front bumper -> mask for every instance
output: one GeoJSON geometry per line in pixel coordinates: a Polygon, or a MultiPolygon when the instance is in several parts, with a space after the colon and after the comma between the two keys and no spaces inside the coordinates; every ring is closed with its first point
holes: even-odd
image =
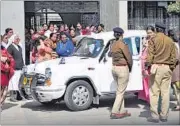
{"type": "Polygon", "coordinates": [[[40,102],[49,102],[53,100],[59,99],[63,96],[65,92],[66,86],[57,86],[52,84],[51,86],[47,86],[45,83],[46,78],[45,75],[41,74],[33,73],[29,73],[31,74],[22,74],[20,79],[19,88],[21,94],[25,99],[29,97],[33,97],[36,100],[40,102]],[[24,85],[23,82],[25,77],[28,78],[32,78],[32,80],[31,84],[28,84],[24,85]]]}
{"type": "Polygon", "coordinates": [[[33,98],[40,102],[49,102],[53,100],[59,99],[64,95],[66,87],[64,86],[57,87],[54,89],[48,89],[49,87],[46,88],[41,86],[39,86],[37,87],[32,89],[31,93],[32,93],[33,98]]]}

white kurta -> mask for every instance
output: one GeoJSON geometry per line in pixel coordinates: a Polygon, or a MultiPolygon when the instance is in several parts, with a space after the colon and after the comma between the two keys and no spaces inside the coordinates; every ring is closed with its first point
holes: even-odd
{"type": "Polygon", "coordinates": [[[10,80],[9,83],[8,89],[9,91],[12,90],[17,90],[15,91],[19,90],[18,85],[19,85],[19,81],[21,74],[21,70],[16,70],[14,74],[10,80]]]}

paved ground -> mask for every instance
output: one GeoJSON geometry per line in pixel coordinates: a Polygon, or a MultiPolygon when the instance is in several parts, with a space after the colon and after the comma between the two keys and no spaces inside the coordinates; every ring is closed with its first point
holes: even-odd
{"type": "MultiPolygon", "coordinates": [[[[34,101],[24,101],[16,103],[11,103],[7,98],[7,100],[3,108],[3,112],[1,114],[1,125],[56,125],[68,125],[66,124],[73,125],[91,125],[89,124],[96,125],[103,125],[124,124],[134,125],[143,124],[155,124],[153,123],[149,123],[146,118],[150,115],[148,110],[149,108],[147,104],[141,101],[136,99],[136,97],[130,96],[125,100],[125,104],[127,108],[132,114],[132,116],[127,118],[115,120],[111,120],[109,117],[110,111],[113,104],[114,99],[112,98],[105,98],[101,99],[100,103],[99,108],[93,107],[88,110],[79,112],[73,112],[69,111],[63,102],[62,102],[50,107],[46,107],[34,101]]],[[[158,124],[162,125],[171,124],[176,124],[176,125],[180,124],[179,118],[180,118],[179,112],[174,112],[170,111],[169,119],[167,123],[163,123],[161,122],[158,124]]],[[[175,105],[174,102],[171,102],[170,105],[171,109],[175,105]]]]}

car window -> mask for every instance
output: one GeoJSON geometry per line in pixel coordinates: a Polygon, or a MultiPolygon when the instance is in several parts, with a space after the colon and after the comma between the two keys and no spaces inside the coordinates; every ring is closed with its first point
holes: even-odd
{"type": "Polygon", "coordinates": [[[140,54],[140,37],[135,37],[135,41],[138,54],[140,54]]]}
{"type": "Polygon", "coordinates": [[[98,56],[104,46],[104,41],[101,39],[87,38],[83,38],[79,43],[77,48],[76,49],[74,53],[74,55],[79,56],[89,57],[93,57],[93,58],[98,56]]]}
{"type": "Polygon", "coordinates": [[[124,41],[128,46],[131,54],[133,55],[133,53],[132,42],[131,38],[124,38],[124,41]]]}
{"type": "Polygon", "coordinates": [[[106,45],[99,59],[99,63],[104,57],[104,56],[108,54],[110,50],[110,47],[114,40],[115,39],[113,39],[109,41],[106,45]]]}
{"type": "MultiPolygon", "coordinates": [[[[124,38],[123,41],[127,44],[131,54],[134,55],[135,55],[139,54],[140,50],[140,37],[136,37],[135,39],[135,43],[132,43],[132,38],[130,37],[128,38],[124,38]]],[[[114,39],[112,40],[110,40],[107,44],[104,50],[103,51],[103,52],[99,60],[100,62],[102,60],[105,55],[105,54],[109,53],[111,44],[113,43],[114,39]]]]}

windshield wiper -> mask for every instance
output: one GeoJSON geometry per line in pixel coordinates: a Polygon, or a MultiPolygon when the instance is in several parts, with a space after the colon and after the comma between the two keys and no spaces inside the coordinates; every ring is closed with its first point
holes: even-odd
{"type": "Polygon", "coordinates": [[[87,58],[91,57],[85,54],[87,53],[83,54],[81,53],[77,54],[79,53],[74,53],[72,56],[85,57],[89,57],[87,58]]]}
{"type": "Polygon", "coordinates": [[[73,54],[71,55],[73,56],[80,56],[80,54],[75,53],[73,54]]]}

